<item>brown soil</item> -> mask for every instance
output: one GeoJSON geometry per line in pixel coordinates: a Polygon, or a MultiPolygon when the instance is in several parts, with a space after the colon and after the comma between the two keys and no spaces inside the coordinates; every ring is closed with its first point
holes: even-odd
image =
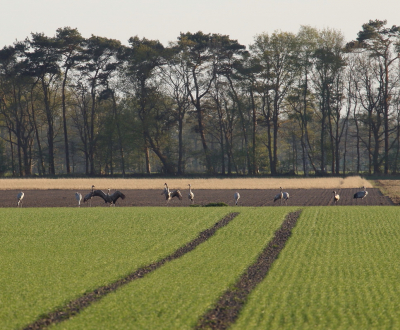
{"type": "Polygon", "coordinates": [[[400,180],[375,180],[374,182],[373,180],[374,186],[374,187],[378,188],[393,201],[395,205],[396,205],[400,204],[400,180]]]}
{"type": "MultiPolygon", "coordinates": [[[[75,191],[69,190],[24,190],[25,196],[23,200],[23,207],[77,207],[78,204],[75,198],[75,191]]],[[[331,189],[289,189],[290,198],[287,203],[288,206],[322,206],[333,205],[333,194],[331,189]]],[[[116,206],[167,206],[165,196],[161,195],[162,190],[150,189],[152,190],[121,190],[126,196],[125,200],[118,199],[116,206]]],[[[367,197],[362,200],[357,200],[352,197],[360,188],[349,188],[337,190],[341,200],[336,205],[394,205],[391,199],[381,193],[379,189],[375,188],[369,188],[367,197]]],[[[259,190],[261,189],[247,189],[245,190],[239,190],[240,195],[239,206],[280,206],[280,201],[273,202],[274,196],[279,193],[279,190],[273,189],[259,190]]],[[[217,189],[213,190],[199,189],[193,191],[195,195],[194,204],[203,205],[210,203],[222,202],[234,206],[234,194],[236,190],[217,189]]],[[[16,207],[17,203],[17,195],[19,191],[15,190],[9,190],[5,191],[0,191],[0,207],[16,207]]],[[[176,198],[172,199],[167,205],[170,206],[188,207],[192,203],[188,200],[188,190],[182,190],[183,199],[181,201],[176,198]]],[[[100,197],[94,197],[91,202],[91,206],[103,207],[107,206],[100,197]]],[[[82,202],[81,207],[86,207],[90,204],[82,202]]],[[[86,194],[90,191],[81,191],[82,195],[86,194]]]]}

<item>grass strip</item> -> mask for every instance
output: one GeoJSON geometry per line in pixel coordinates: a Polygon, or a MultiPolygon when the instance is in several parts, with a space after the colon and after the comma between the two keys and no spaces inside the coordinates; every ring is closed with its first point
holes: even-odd
{"type": "MultiPolygon", "coordinates": [[[[272,238],[275,232],[281,225],[288,213],[299,209],[294,207],[267,207],[263,208],[235,207],[229,207],[225,213],[239,211],[239,215],[225,227],[217,231],[212,237],[192,251],[181,258],[170,262],[159,269],[139,280],[132,282],[94,304],[66,322],[58,324],[51,328],[67,330],[83,329],[87,330],[136,329],[193,329],[201,315],[211,308],[222,294],[237,281],[249,266],[255,262],[261,252],[272,238]]],[[[225,209],[216,207],[211,209],[225,209]]]]}
{"type": "Polygon", "coordinates": [[[137,208],[114,208],[104,207],[92,208],[86,207],[76,208],[0,208],[0,329],[19,329],[61,306],[80,297],[85,293],[114,282],[143,267],[166,257],[188,242],[196,238],[201,231],[211,227],[226,215],[237,210],[218,208],[201,208],[197,209],[164,207],[154,208],[143,207],[137,208]]]}
{"type": "Polygon", "coordinates": [[[214,308],[210,310],[200,318],[195,328],[196,330],[205,329],[227,329],[230,325],[234,323],[238,316],[240,311],[244,305],[250,292],[264,279],[273,263],[283,248],[291,234],[291,230],[293,229],[302,210],[289,213],[286,217],[282,225],[275,233],[273,238],[259,256],[255,263],[252,264],[235,284],[220,297],[214,308]]]}
{"type": "Polygon", "coordinates": [[[399,236],[400,230],[399,209],[389,206],[341,206],[336,207],[310,207],[304,209],[290,239],[266,278],[251,293],[238,318],[231,328],[239,330],[244,329],[289,329],[293,330],[320,329],[356,330],[361,329],[400,329],[400,316],[399,312],[400,300],[400,243],[399,236]]]}
{"type": "Polygon", "coordinates": [[[101,299],[108,294],[115,291],[122,286],[127,284],[137,279],[141,278],[159,268],[168,262],[181,257],[194,249],[199,245],[215,234],[217,230],[225,226],[240,213],[231,213],[223,218],[223,219],[214,224],[214,226],[201,232],[198,237],[177,250],[172,254],[158,261],[148,265],[111,284],[100,287],[91,292],[85,294],[81,297],[54,311],[44,316],[28,326],[24,327],[25,330],[44,329],[51,325],[62,322],[79,313],[93,303],[101,299]]]}

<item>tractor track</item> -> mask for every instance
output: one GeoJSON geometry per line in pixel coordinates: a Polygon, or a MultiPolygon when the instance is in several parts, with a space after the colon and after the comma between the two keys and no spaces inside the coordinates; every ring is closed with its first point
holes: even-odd
{"type": "Polygon", "coordinates": [[[27,330],[32,330],[45,329],[51,325],[65,321],[77,314],[97,301],[101,300],[103,297],[125,285],[137,279],[139,279],[156,270],[168,262],[179,258],[183,256],[187,253],[193,250],[198,246],[206,241],[217,232],[216,231],[225,226],[236,217],[239,213],[235,212],[229,214],[209,228],[199,233],[198,237],[193,240],[182,247],[177,249],[174,253],[158,261],[141,268],[123,278],[108,285],[100,287],[90,292],[86,293],[82,296],[72,301],[60,308],[41,317],[31,324],[27,325],[22,329],[27,330]]]}
{"type": "Polygon", "coordinates": [[[302,210],[298,210],[287,215],[280,228],[276,231],[274,236],[267,246],[261,253],[255,263],[250,266],[236,283],[221,296],[212,309],[211,309],[202,316],[195,327],[196,330],[211,329],[226,329],[236,321],[240,311],[245,304],[248,296],[251,292],[266,276],[273,263],[283,249],[291,234],[292,230],[296,224],[302,210]]]}

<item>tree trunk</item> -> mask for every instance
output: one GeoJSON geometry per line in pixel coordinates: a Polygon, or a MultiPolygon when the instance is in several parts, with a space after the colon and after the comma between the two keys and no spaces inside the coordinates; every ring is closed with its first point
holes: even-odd
{"type": "Polygon", "coordinates": [[[253,123],[252,142],[252,157],[253,167],[252,171],[254,175],[257,175],[259,172],[257,160],[256,151],[256,139],[257,125],[256,106],[254,100],[254,96],[252,88],[250,90],[251,103],[252,105],[253,123]]]}
{"type": "Polygon", "coordinates": [[[121,160],[122,174],[123,177],[125,177],[125,165],[124,152],[122,140],[122,137],[120,125],[119,119],[120,121],[119,115],[117,109],[117,105],[114,92],[112,92],[113,108],[115,121],[116,123],[118,138],[118,142],[121,160]]]}
{"type": "Polygon", "coordinates": [[[183,159],[183,119],[184,115],[183,114],[182,108],[183,107],[179,106],[178,113],[178,169],[177,171],[179,175],[180,175],[184,173],[183,159]]]}
{"type": "Polygon", "coordinates": [[[65,93],[65,89],[68,71],[68,67],[66,69],[62,85],[62,116],[63,120],[64,138],[65,158],[66,164],[66,168],[67,174],[70,174],[70,168],[69,151],[68,134],[67,129],[66,108],[66,103],[65,98],[66,100],[65,93]]]}
{"type": "Polygon", "coordinates": [[[54,151],[54,135],[53,118],[50,107],[49,101],[48,88],[44,80],[42,78],[42,85],[44,96],[44,104],[48,127],[47,133],[48,147],[49,174],[51,175],[55,175],[54,151]]]}

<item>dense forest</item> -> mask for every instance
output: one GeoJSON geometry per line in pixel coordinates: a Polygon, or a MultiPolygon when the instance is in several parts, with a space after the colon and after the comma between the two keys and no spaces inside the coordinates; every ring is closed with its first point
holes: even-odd
{"type": "Polygon", "coordinates": [[[175,41],[163,46],[159,41],[135,37],[129,38],[127,47],[117,40],[93,35],[86,40],[76,28],[60,27],[52,37],[37,33],[0,50],[0,174],[4,176],[100,175],[121,176],[158,173],[169,175],[200,174],[217,175],[330,175],[398,173],[400,163],[400,26],[387,27],[387,21],[372,20],[363,25],[353,41],[345,41],[341,31],[302,26],[297,34],[279,31],[259,34],[248,48],[224,34],[181,33],[175,41]]]}

